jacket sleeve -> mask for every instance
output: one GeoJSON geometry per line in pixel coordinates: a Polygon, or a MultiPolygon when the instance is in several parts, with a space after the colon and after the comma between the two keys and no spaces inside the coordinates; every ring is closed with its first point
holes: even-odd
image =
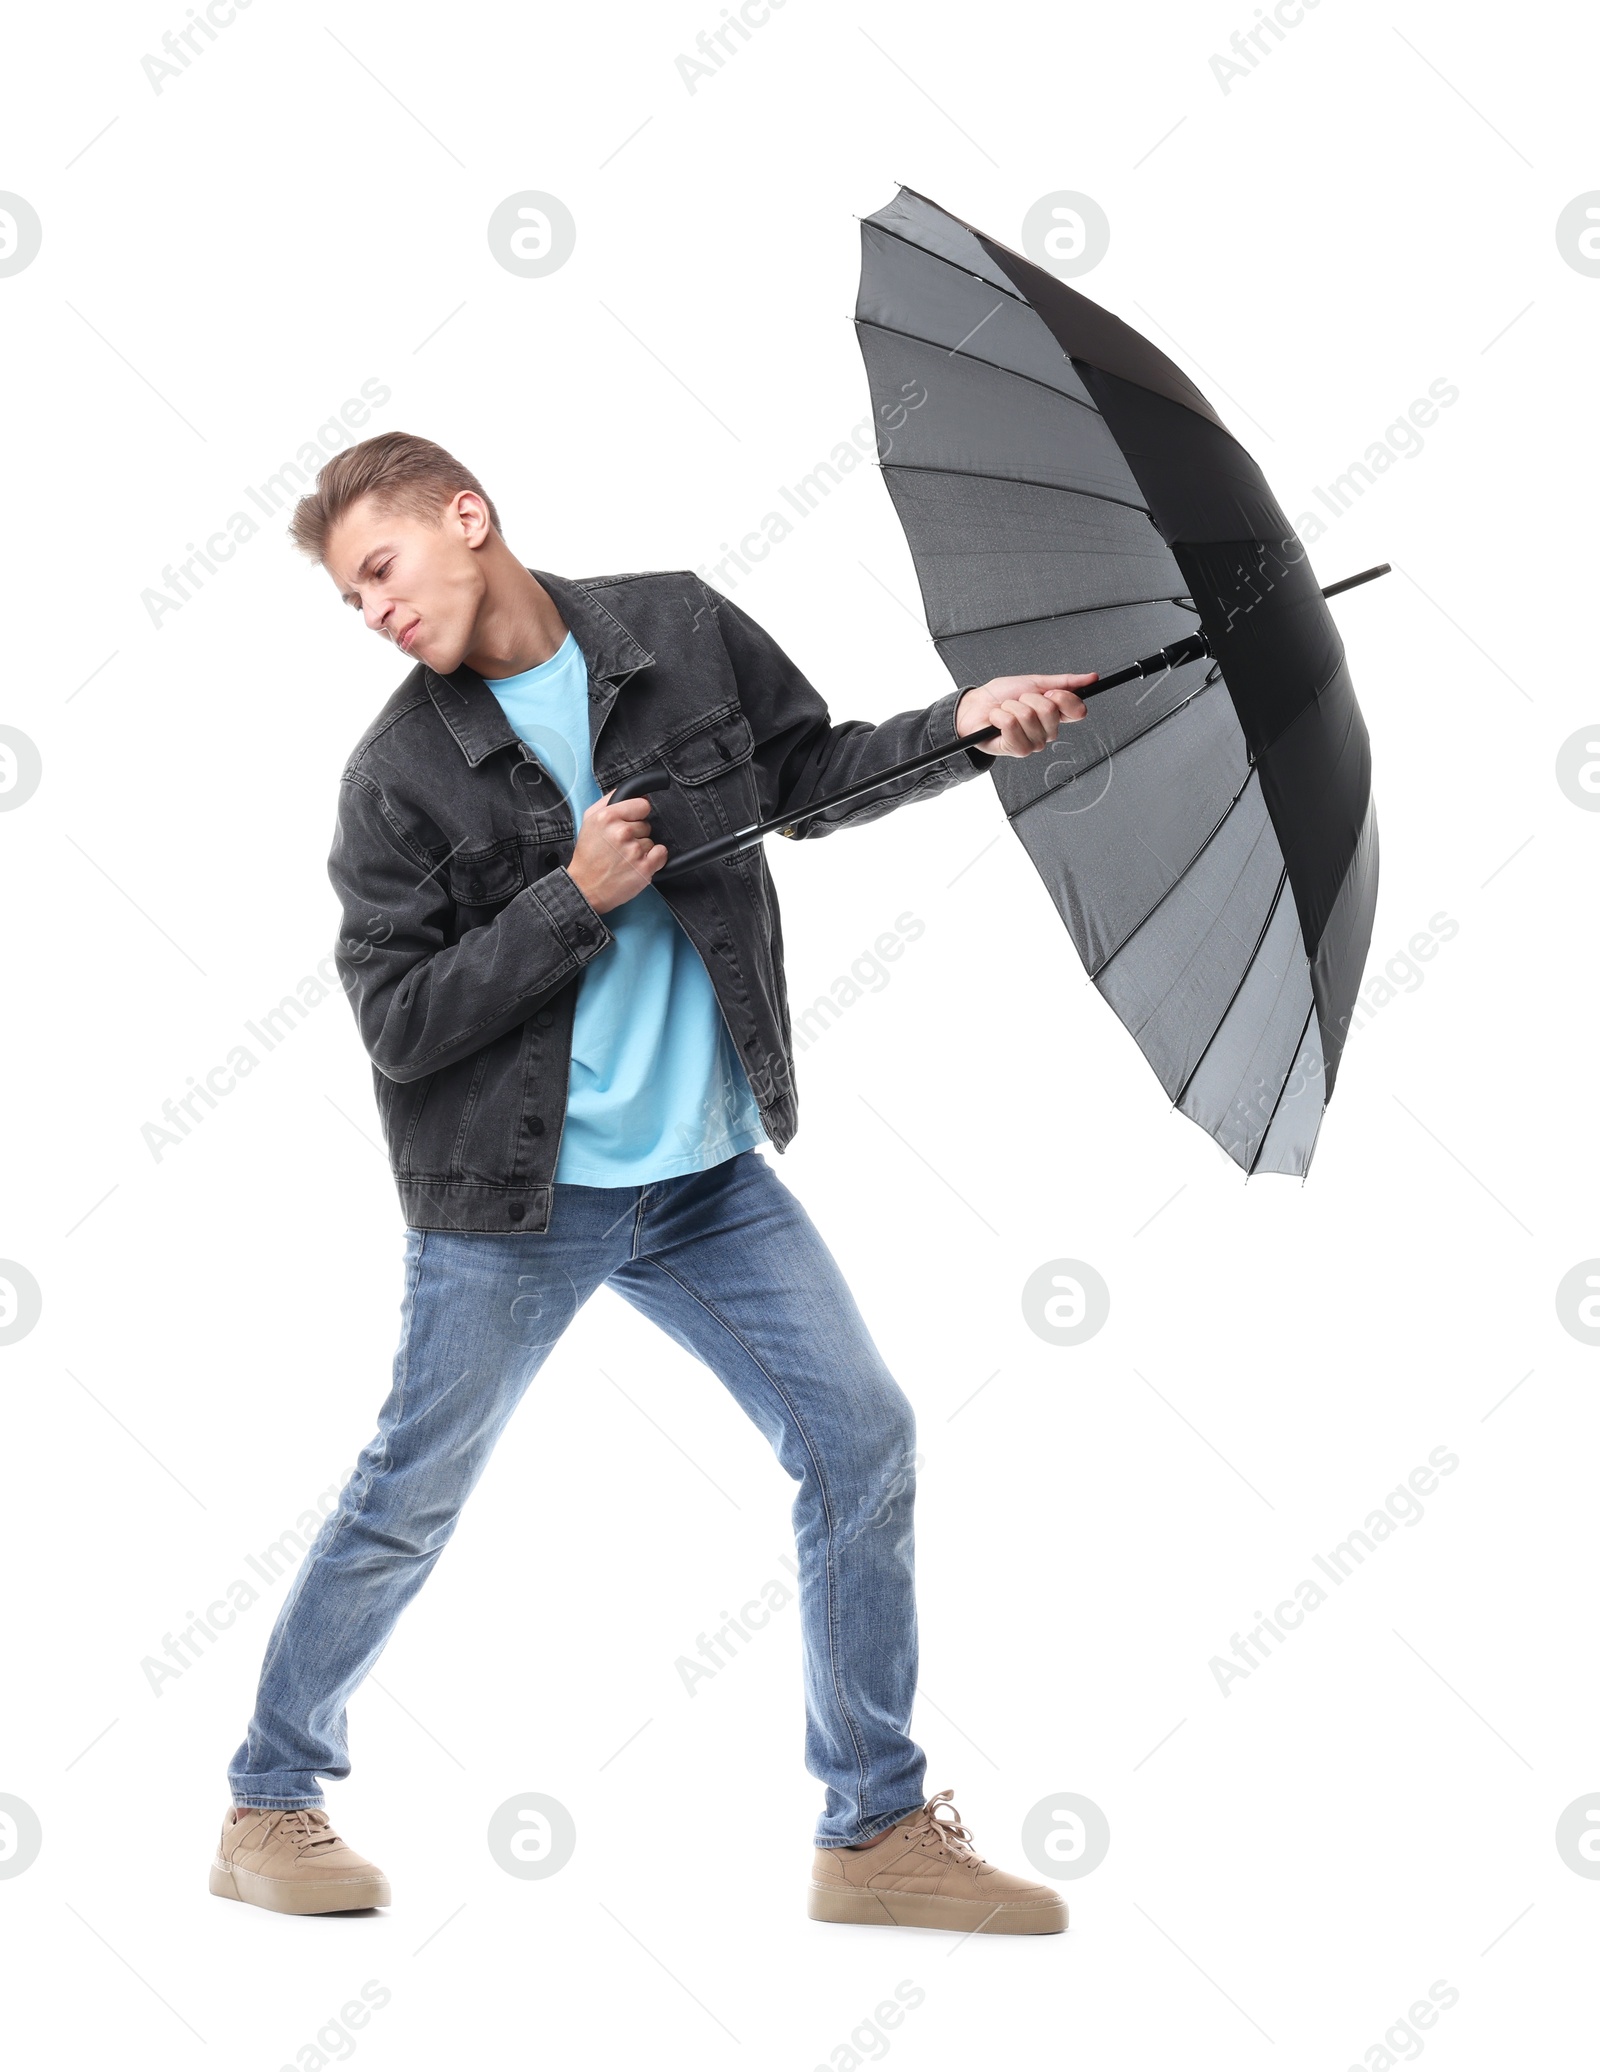
{"type": "Polygon", "coordinates": [[[445,858],[434,860],[411,845],[373,780],[355,771],[342,779],[335,840],[327,869],[343,910],[335,961],[368,1055],[385,1077],[402,1082],[418,1079],[471,1054],[517,1026],[614,939],[564,867],[526,883],[491,921],[449,941],[455,907],[441,876],[445,858]]]}
{"type": "MultiPolygon", "coordinates": [[[[967,685],[946,693],[927,708],[904,711],[878,723],[863,720],[832,722],[824,699],[768,632],[726,597],[701,581],[708,607],[734,671],[740,702],[755,734],[757,778],[763,818],[794,810],[916,754],[957,743],[953,715],[967,685]]],[[[978,747],[968,749],[782,832],[801,839],[825,835],[840,827],[874,820],[908,801],[933,796],[991,768],[995,759],[978,747]]]]}

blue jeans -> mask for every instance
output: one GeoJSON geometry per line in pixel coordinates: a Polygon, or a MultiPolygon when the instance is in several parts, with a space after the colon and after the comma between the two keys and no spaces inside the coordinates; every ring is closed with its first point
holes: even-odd
{"type": "Polygon", "coordinates": [[[908,1733],[918,1667],[912,1531],[915,1432],[912,1408],[878,1354],[841,1272],[802,1206],[754,1148],[697,1173],[616,1189],[557,1183],[547,1232],[504,1234],[407,1229],[402,1329],[390,1392],[370,1441],[302,1563],[269,1637],[253,1720],[228,1772],[235,1804],[264,1807],[320,1806],[320,1779],[348,1776],[346,1706],[445,1546],[498,1437],[557,1339],[598,1285],[609,1285],[713,1371],[768,1440],[799,1489],[793,1505],[806,1703],[805,1767],[827,1787],[816,1843],[829,1847],[869,1839],[923,1803],[924,1755],[908,1733]]]}

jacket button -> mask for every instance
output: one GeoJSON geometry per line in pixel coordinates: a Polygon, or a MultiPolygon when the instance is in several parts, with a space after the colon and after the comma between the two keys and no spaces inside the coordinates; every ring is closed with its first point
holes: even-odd
{"type": "Polygon", "coordinates": [[[528,1116],[525,1121],[525,1128],[530,1135],[539,1136],[545,1133],[545,1125],[542,1119],[536,1116],[528,1116]]]}
{"type": "Polygon", "coordinates": [[[548,850],[541,857],[542,866],[547,870],[557,867],[560,860],[558,851],[548,850]]]}
{"type": "Polygon", "coordinates": [[[520,1222],[524,1218],[526,1211],[526,1205],[521,1202],[508,1204],[507,1212],[509,1220],[513,1222],[520,1222]]]}
{"type": "Polygon", "coordinates": [[[541,1009],[535,1014],[534,1019],[536,1026],[543,1028],[549,1028],[555,1019],[553,1011],[549,1009],[541,1009]]]}

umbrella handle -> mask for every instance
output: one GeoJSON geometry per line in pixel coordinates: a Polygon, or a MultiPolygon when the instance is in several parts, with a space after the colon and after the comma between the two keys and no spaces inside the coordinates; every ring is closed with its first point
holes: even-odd
{"type": "MultiPolygon", "coordinates": [[[[651,883],[676,877],[686,870],[731,855],[760,837],[766,831],[750,828],[683,852],[672,859],[656,873],[651,883]]],[[[673,780],[665,768],[654,766],[640,771],[614,788],[610,795],[611,804],[635,797],[652,795],[670,787],[673,780]]]]}
{"type": "Polygon", "coordinates": [[[670,774],[665,768],[653,767],[639,772],[612,790],[609,801],[614,804],[638,796],[645,796],[668,788],[672,781],[670,774]]]}
{"type": "MultiPolygon", "coordinates": [[[[610,802],[614,804],[636,797],[648,796],[669,788],[673,780],[665,768],[653,766],[638,772],[614,788],[609,795],[610,802]]],[[[697,849],[678,861],[682,863],[701,856],[697,849]]],[[[655,874],[658,879],[667,873],[671,866],[665,866],[655,874]]]]}

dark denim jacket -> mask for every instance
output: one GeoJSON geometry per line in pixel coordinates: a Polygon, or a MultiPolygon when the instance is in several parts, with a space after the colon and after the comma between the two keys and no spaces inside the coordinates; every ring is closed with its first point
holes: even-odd
{"type": "MultiPolygon", "coordinates": [[[[582,973],[614,938],[567,872],[577,829],[558,780],[517,736],[488,685],[467,666],[442,678],[420,663],[392,695],[345,765],[329,873],[344,908],[336,960],[374,1070],[376,1095],[406,1222],[416,1228],[494,1232],[546,1230],[564,1120],[576,994],[582,973]]],[[[664,764],[675,783],[652,797],[652,830],[674,852],[809,801],[916,753],[953,742],[957,691],[881,722],[831,722],[824,700],[765,631],[689,571],[568,580],[534,569],[588,661],[593,766],[603,794],[649,764],[664,764]]],[[[798,1124],[794,1065],[776,891],[760,846],[658,888],[703,958],[774,1148],[783,1150],[798,1124]]],[[[993,766],[982,749],[969,749],[797,829],[812,839],[953,786],[993,766]]]]}

